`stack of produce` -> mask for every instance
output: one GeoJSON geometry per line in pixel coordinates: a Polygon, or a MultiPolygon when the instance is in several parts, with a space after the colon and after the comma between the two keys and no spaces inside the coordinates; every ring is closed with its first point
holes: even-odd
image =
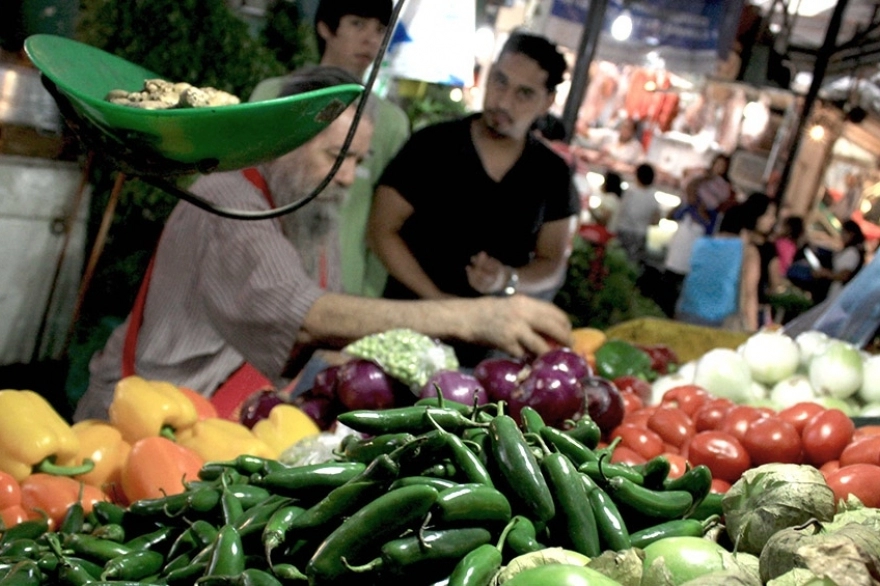
{"type": "Polygon", "coordinates": [[[69,426],[42,396],[27,390],[0,390],[0,469],[5,490],[22,497],[13,497],[0,508],[4,525],[11,526],[26,519],[46,515],[50,527],[57,527],[71,503],[80,503],[88,513],[98,501],[112,501],[121,504],[183,492],[187,481],[195,480],[205,461],[228,459],[244,454],[273,458],[303,437],[319,433],[318,427],[294,405],[279,405],[249,427],[243,424],[218,417],[210,402],[193,391],[160,381],[151,381],[133,376],[118,382],[109,411],[109,421],[85,420],[69,426]]]}
{"type": "MultiPolygon", "coordinates": [[[[135,500],[126,506],[99,500],[90,507],[74,502],[56,525],[43,518],[28,519],[0,532],[0,579],[5,584],[91,584],[137,582],[144,584],[372,584],[385,583],[532,586],[536,584],[656,584],[765,583],[789,574],[870,576],[880,559],[879,516],[850,494],[841,502],[816,468],[807,464],[766,464],[744,471],[723,496],[712,486],[714,471],[707,463],[678,467],[668,455],[657,455],[639,464],[622,463],[623,439],[612,438],[586,415],[564,430],[546,424],[534,408],[523,406],[518,424],[499,402],[475,407],[446,400],[440,395],[403,408],[353,411],[340,415],[340,422],[355,432],[344,438],[331,461],[291,467],[271,458],[250,455],[205,462],[179,493],[135,500]],[[838,562],[831,560],[835,552],[848,551],[838,562]]],[[[663,410],[672,412],[688,402],[686,394],[668,396],[663,410]]]]}

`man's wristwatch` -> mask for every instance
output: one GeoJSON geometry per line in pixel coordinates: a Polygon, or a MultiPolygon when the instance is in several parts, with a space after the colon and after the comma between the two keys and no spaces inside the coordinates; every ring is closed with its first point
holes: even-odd
{"type": "Polygon", "coordinates": [[[502,290],[502,294],[505,296],[510,296],[516,293],[519,283],[519,277],[517,269],[511,267],[509,276],[507,282],[502,290]]]}

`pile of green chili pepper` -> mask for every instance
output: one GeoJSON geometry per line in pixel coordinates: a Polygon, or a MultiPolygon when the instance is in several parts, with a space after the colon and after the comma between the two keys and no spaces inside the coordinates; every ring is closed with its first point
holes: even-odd
{"type": "Polygon", "coordinates": [[[503,412],[504,404],[470,407],[439,398],[385,411],[353,411],[340,415],[339,421],[365,436],[349,436],[340,444],[335,462],[290,467],[273,460],[245,455],[230,461],[207,463],[182,494],[137,501],[127,507],[101,502],[87,515],[75,504],[57,531],[48,531],[45,520],[31,520],[0,532],[0,586],[145,584],[246,586],[376,584],[404,578],[407,584],[432,584],[448,578],[451,586],[487,586],[504,563],[517,556],[552,546],[570,549],[591,557],[604,551],[641,547],[670,535],[702,535],[708,522],[720,512],[720,501],[709,494],[711,475],[705,466],[694,467],[678,478],[668,479],[669,462],[660,456],[638,467],[609,463],[614,445],[598,449],[599,428],[587,417],[565,431],[544,425],[538,413],[525,407],[520,424],[503,412]]]}

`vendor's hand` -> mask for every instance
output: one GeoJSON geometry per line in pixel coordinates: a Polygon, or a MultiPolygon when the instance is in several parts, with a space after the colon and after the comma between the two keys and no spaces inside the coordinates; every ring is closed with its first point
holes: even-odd
{"type": "Polygon", "coordinates": [[[567,315],[553,304],[523,295],[514,295],[509,297],[485,297],[475,300],[476,314],[473,322],[475,342],[492,346],[514,356],[538,356],[557,346],[571,347],[571,323],[567,315]]]}
{"type": "Polygon", "coordinates": [[[470,286],[477,291],[485,295],[497,293],[502,290],[509,279],[511,269],[496,259],[481,251],[481,252],[471,258],[471,262],[465,269],[470,286]]]}

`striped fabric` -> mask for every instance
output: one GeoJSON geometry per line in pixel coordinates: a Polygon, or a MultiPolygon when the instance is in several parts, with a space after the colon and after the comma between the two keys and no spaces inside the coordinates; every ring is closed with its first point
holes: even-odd
{"type": "MultiPolygon", "coordinates": [[[[182,201],[174,210],[165,227],[156,254],[156,263],[145,305],[144,322],[137,340],[136,371],[143,378],[169,381],[209,396],[245,359],[280,386],[288,382],[280,376],[293,348],[295,337],[311,305],[323,291],[305,272],[295,249],[283,234],[278,220],[243,221],[221,218],[182,201]]],[[[106,418],[115,383],[121,377],[121,355],[128,319],[111,336],[105,348],[91,359],[89,387],[78,405],[73,419],[106,418]]],[[[191,188],[192,192],[223,206],[238,209],[267,209],[262,194],[237,171],[202,176],[191,188]]],[[[328,290],[340,291],[339,249],[328,251],[328,290]]]]}

